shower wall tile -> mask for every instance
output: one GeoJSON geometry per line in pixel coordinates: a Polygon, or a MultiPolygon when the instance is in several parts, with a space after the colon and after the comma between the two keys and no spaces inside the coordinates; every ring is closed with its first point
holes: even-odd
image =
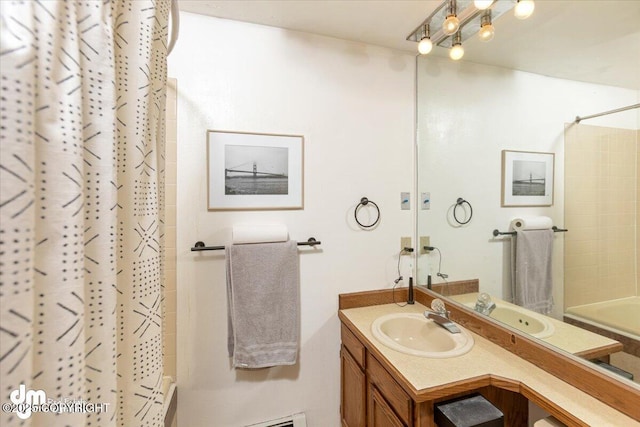
{"type": "Polygon", "coordinates": [[[636,249],[639,242],[636,233],[640,211],[638,204],[640,193],[638,187],[638,173],[640,162],[637,151],[638,131],[583,125],[573,125],[565,128],[565,225],[570,231],[565,238],[565,307],[590,303],[602,300],[618,298],[637,294],[638,273],[636,266],[639,260],[636,249]]]}
{"type": "MultiPolygon", "coordinates": [[[[167,250],[171,248],[175,249],[176,226],[165,226],[165,240],[168,240],[167,241],[171,239],[174,243],[173,242],[173,246],[166,246],[167,252],[169,251],[167,250]]],[[[173,252],[175,255],[175,250],[173,252]]],[[[174,261],[174,266],[175,264],[175,259],[174,261]]]]}
{"type": "Polygon", "coordinates": [[[165,215],[165,225],[168,226],[176,226],[176,206],[174,205],[168,205],[166,206],[165,215]]]}
{"type": "Polygon", "coordinates": [[[165,276],[164,299],[163,337],[164,357],[164,374],[176,378],[176,356],[177,352],[176,343],[176,234],[176,206],[177,158],[177,79],[169,78],[167,82],[166,129],[165,174],[165,276]]]}
{"type": "MultiPolygon", "coordinates": [[[[176,271],[176,247],[168,247],[164,250],[166,250],[165,269],[169,271],[176,271]]],[[[176,226],[172,226],[170,227],[166,227],[172,230],[173,237],[175,240],[175,232],[176,226]]]]}
{"type": "Polygon", "coordinates": [[[167,199],[167,201],[172,200],[176,201],[176,185],[174,184],[166,184],[165,190],[165,194],[167,199]]]}

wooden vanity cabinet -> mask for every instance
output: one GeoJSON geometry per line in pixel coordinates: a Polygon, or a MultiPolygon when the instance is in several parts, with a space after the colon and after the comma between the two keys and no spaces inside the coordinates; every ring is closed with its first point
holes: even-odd
{"type": "Polygon", "coordinates": [[[373,384],[369,384],[368,393],[368,427],[405,427],[405,425],[392,410],[388,403],[373,384]]]}
{"type": "Polygon", "coordinates": [[[342,329],[342,344],[340,353],[341,361],[341,422],[343,427],[366,427],[366,406],[367,386],[364,368],[366,351],[364,347],[347,328],[343,324],[342,329]]]}
{"type": "Polygon", "coordinates": [[[368,426],[371,427],[381,425],[398,426],[412,426],[413,401],[404,391],[382,365],[370,353],[366,353],[366,374],[367,378],[369,395],[367,401],[371,405],[368,409],[368,426]],[[378,413],[378,406],[382,412],[382,402],[374,402],[375,395],[373,391],[377,391],[384,402],[386,402],[386,407],[393,416],[389,415],[386,417],[394,419],[388,424],[376,424],[376,416],[381,417],[378,413]]]}
{"type": "Polygon", "coordinates": [[[505,383],[505,388],[489,385],[465,386],[460,384],[452,386],[449,394],[440,390],[436,399],[416,402],[400,385],[390,372],[343,323],[342,325],[341,370],[341,418],[343,427],[436,427],[433,417],[434,403],[478,392],[500,409],[504,413],[505,425],[516,427],[527,427],[528,411],[528,400],[515,390],[508,390],[509,385],[505,383]]]}
{"type": "Polygon", "coordinates": [[[408,427],[414,425],[411,423],[413,408],[413,402],[386,370],[374,357],[367,352],[365,346],[342,324],[341,371],[341,418],[343,427],[408,427]]]}

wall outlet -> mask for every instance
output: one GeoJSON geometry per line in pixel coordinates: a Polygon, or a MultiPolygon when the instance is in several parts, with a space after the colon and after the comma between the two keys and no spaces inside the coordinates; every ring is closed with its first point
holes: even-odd
{"type": "Polygon", "coordinates": [[[430,251],[424,249],[425,246],[431,246],[430,243],[430,236],[420,236],[419,240],[420,252],[422,254],[426,254],[430,252],[430,251]]]}
{"type": "Polygon", "coordinates": [[[411,248],[412,246],[412,241],[411,237],[401,237],[401,242],[400,251],[403,251],[405,247],[406,248],[411,248]]]}

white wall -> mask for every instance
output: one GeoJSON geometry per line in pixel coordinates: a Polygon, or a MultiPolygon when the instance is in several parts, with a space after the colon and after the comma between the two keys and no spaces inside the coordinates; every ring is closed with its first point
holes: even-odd
{"type": "MultiPolygon", "coordinates": [[[[179,425],[192,427],[207,426],[239,426],[306,411],[309,426],[339,426],[339,325],[337,305],[339,293],[391,287],[395,277],[400,235],[413,235],[413,211],[400,211],[400,191],[413,191],[414,103],[414,56],[387,49],[307,34],[183,13],[181,17],[180,39],[169,59],[169,75],[178,79],[177,274],[178,309],[177,317],[179,425]],[[305,239],[312,235],[323,242],[319,250],[300,249],[301,311],[301,348],[298,366],[249,372],[232,370],[226,352],[227,333],[224,252],[193,253],[188,249],[199,239],[210,245],[225,244],[234,223],[281,222],[287,225],[292,239],[305,239]],[[295,211],[207,212],[206,129],[270,133],[299,134],[305,136],[305,209],[295,211]],[[381,223],[375,230],[364,232],[354,226],[353,209],[363,195],[377,202],[382,211],[381,223]]],[[[403,263],[403,273],[409,276],[409,258],[403,263]]]]}
{"type": "MultiPolygon", "coordinates": [[[[509,266],[510,246],[506,238],[493,239],[492,230],[508,231],[510,219],[523,215],[546,215],[552,217],[556,225],[562,227],[564,218],[564,126],[575,118],[638,103],[640,96],[639,91],[559,79],[507,69],[433,57],[419,58],[418,77],[418,191],[431,192],[431,211],[418,211],[419,235],[430,235],[432,246],[439,247],[443,255],[442,271],[450,275],[449,280],[479,278],[481,290],[503,297],[510,295],[509,266]],[[501,207],[501,153],[502,149],[555,153],[555,199],[552,207],[501,207]],[[450,216],[449,209],[459,196],[473,204],[473,219],[466,227],[454,227],[447,220],[450,216]]],[[[554,250],[554,297],[557,309],[562,310],[563,254],[563,235],[556,235],[554,250]]],[[[638,129],[637,109],[582,122],[594,125],[638,129]]],[[[434,253],[418,258],[418,283],[425,283],[429,270],[437,283],[438,256],[434,253]]]]}

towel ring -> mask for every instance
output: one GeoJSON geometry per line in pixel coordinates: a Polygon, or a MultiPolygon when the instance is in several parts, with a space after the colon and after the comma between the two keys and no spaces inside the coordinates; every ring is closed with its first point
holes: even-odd
{"type": "Polygon", "coordinates": [[[471,221],[473,214],[473,210],[471,204],[467,201],[462,198],[458,198],[455,205],[453,209],[453,215],[454,219],[457,223],[461,225],[465,225],[469,223],[471,221]],[[456,209],[460,206],[465,205],[463,204],[467,204],[469,208],[470,212],[468,219],[464,221],[460,221],[457,217],[456,213],[456,209]]]}
{"type": "Polygon", "coordinates": [[[359,204],[356,207],[354,213],[355,220],[359,226],[366,229],[374,227],[378,222],[380,218],[380,210],[377,204],[370,200],[365,197],[362,197],[359,204]],[[374,221],[370,224],[364,224],[359,221],[358,216],[358,211],[361,206],[365,206],[369,204],[373,205],[376,209],[377,215],[374,221]]]}

